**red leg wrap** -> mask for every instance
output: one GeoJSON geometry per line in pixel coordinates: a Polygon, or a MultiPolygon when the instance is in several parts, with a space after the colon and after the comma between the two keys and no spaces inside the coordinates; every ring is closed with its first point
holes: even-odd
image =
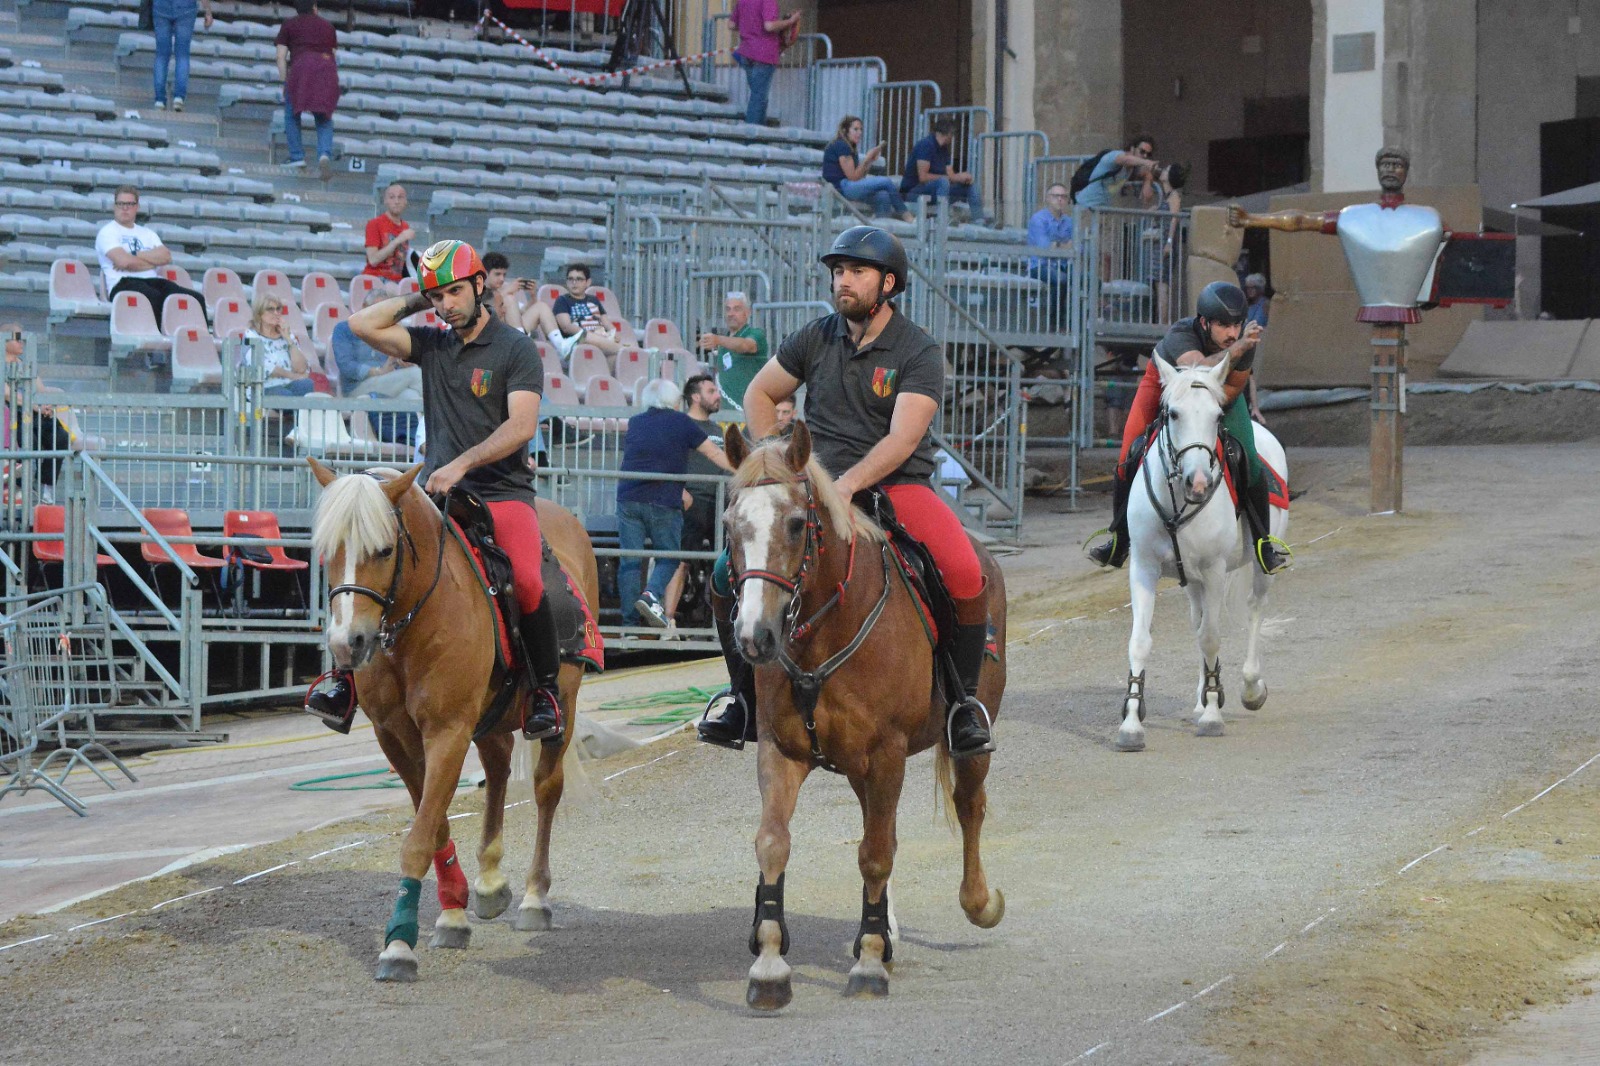
{"type": "Polygon", "coordinates": [[[443,909],[464,909],[469,901],[469,889],[467,881],[457,859],[455,842],[449,841],[446,846],[435,853],[433,862],[437,880],[439,901],[443,909]]]}

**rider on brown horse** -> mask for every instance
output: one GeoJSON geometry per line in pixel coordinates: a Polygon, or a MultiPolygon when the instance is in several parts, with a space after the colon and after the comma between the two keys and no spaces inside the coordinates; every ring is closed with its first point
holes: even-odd
{"type": "MultiPolygon", "coordinates": [[[[938,344],[888,302],[905,290],[910,263],[899,240],[881,229],[862,225],[843,232],[820,260],[830,271],[836,314],[817,319],[787,338],[747,389],[743,404],[751,436],[758,440],[774,433],[777,406],[806,384],[805,415],[816,455],[846,499],[878,486],[890,500],[901,525],[931,552],[954,602],[953,659],[963,687],[947,711],[949,750],[958,759],[993,751],[989,713],[976,696],[986,645],[989,620],[982,567],[960,520],[930,487],[936,463],[929,428],[943,398],[945,359],[938,344]]],[[[731,689],[713,700],[698,727],[700,740],[741,749],[754,723],[754,670],[740,655],[732,633],[733,588],[726,551],[714,569],[711,605],[730,674],[731,689]]]]}
{"type": "MultiPolygon", "coordinates": [[[[520,633],[537,683],[522,730],[527,739],[558,740],[562,731],[558,696],[559,648],[552,608],[544,593],[541,571],[541,536],[535,507],[536,493],[523,457],[537,429],[543,382],[543,366],[533,341],[489,314],[484,301],[485,269],[475,250],[464,242],[449,240],[434,244],[412,261],[421,293],[376,302],[349,318],[352,332],[379,351],[422,369],[424,413],[429,430],[425,490],[432,495],[444,494],[459,483],[485,499],[494,519],[496,540],[512,561],[517,601],[524,607],[520,633]],[[431,307],[449,324],[449,329],[403,326],[403,319],[431,307]]],[[[304,707],[339,732],[348,732],[357,707],[352,674],[340,671],[328,675],[308,693],[304,707]]]]}

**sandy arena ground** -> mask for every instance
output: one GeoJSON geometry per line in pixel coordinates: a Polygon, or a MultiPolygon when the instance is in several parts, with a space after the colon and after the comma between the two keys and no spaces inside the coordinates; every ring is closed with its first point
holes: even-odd
{"type": "MultiPolygon", "coordinates": [[[[1456,1063],[1493,1052],[1509,1021],[1583,992],[1600,942],[1600,720],[1594,653],[1600,606],[1593,484],[1600,446],[1595,443],[1409,449],[1405,515],[1368,518],[1365,449],[1302,447],[1291,452],[1297,567],[1277,583],[1264,645],[1271,700],[1257,713],[1239,707],[1242,620],[1225,639],[1228,735],[1200,740],[1187,722],[1198,669],[1183,596],[1173,582],[1159,598],[1147,752],[1113,750],[1128,633],[1126,577],[1091,571],[1076,546],[1104,517],[1043,500],[1025,552],[1005,561],[1012,598],[1011,682],[998,731],[984,853],[991,883],[1006,891],[1007,918],[992,932],[967,925],[956,903],[959,846],[933,812],[931,761],[921,756],[908,773],[894,886],[902,932],[888,1001],[842,998],[859,904],[859,809],[844,782],[816,773],[802,794],[787,882],[796,1000],[778,1016],[754,1016],[743,1006],[757,808],[752,757],[708,748],[680,736],[589,766],[590,798],[566,807],[555,828],[556,930],[519,935],[503,921],[477,924],[469,951],[421,950],[421,982],[397,987],[370,980],[392,893],[402,810],[385,809],[0,927],[0,946],[54,934],[0,953],[0,1063],[354,1063],[386,1058],[573,1063],[1456,1063]],[[238,879],[296,859],[300,863],[235,885],[238,879]]],[[[518,871],[529,858],[532,818],[526,805],[509,815],[508,856],[518,871]]],[[[463,791],[455,809],[469,875],[481,794],[463,791]]],[[[424,929],[437,910],[425,886],[424,929]]],[[[63,848],[78,826],[61,819],[63,848]]]]}

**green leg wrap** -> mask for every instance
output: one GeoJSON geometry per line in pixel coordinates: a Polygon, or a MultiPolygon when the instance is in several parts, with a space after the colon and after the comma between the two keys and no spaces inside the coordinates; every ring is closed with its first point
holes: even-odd
{"type": "Polygon", "coordinates": [[[715,562],[712,573],[712,588],[716,595],[730,600],[733,596],[733,591],[731,583],[731,567],[729,550],[725,547],[715,562]]]}
{"type": "Polygon", "coordinates": [[[400,890],[396,899],[393,913],[385,931],[385,945],[398,939],[415,948],[418,938],[418,909],[421,890],[421,880],[406,877],[401,879],[400,890]]]}
{"type": "Polygon", "coordinates": [[[1253,484],[1263,476],[1261,462],[1256,447],[1253,429],[1254,424],[1249,414],[1248,403],[1244,394],[1240,394],[1224,411],[1223,426],[1245,449],[1248,459],[1249,478],[1253,484]]]}

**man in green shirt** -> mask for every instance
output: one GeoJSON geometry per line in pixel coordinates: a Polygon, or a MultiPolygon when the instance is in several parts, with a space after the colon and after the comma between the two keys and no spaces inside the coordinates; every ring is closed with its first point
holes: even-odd
{"type": "Polygon", "coordinates": [[[727,293],[724,304],[724,314],[728,334],[705,333],[698,339],[698,346],[702,351],[713,352],[710,361],[724,400],[741,411],[745,390],[768,358],[768,341],[764,331],[749,324],[751,307],[745,293],[736,291],[727,293]]]}

